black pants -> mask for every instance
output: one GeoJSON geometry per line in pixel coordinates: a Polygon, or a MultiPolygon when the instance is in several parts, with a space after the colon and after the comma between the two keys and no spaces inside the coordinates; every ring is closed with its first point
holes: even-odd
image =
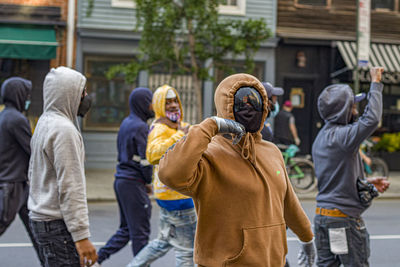
{"type": "Polygon", "coordinates": [[[39,251],[45,263],[44,267],[80,267],[80,259],[71,235],[68,230],[63,220],[43,221],[36,221],[30,220],[30,226],[39,246],[39,251]]]}
{"type": "Polygon", "coordinates": [[[0,183],[0,236],[4,233],[9,226],[14,220],[17,213],[22,221],[29,236],[42,266],[44,266],[44,262],[39,252],[38,246],[33,235],[29,226],[29,219],[28,212],[27,203],[29,192],[29,188],[27,182],[16,182],[12,183],[0,183]]]}
{"type": "Polygon", "coordinates": [[[119,228],[113,236],[108,241],[105,246],[98,251],[98,262],[100,263],[121,249],[130,241],[132,242],[132,252],[134,256],[148,243],[150,232],[151,203],[146,191],[145,185],[139,181],[126,179],[116,179],[114,183],[114,188],[120,211],[120,224],[119,228]]]}

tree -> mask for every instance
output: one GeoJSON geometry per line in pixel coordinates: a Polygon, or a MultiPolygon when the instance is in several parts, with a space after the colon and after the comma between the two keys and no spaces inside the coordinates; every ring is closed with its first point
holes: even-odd
{"type": "Polygon", "coordinates": [[[218,14],[218,7],[224,0],[135,0],[136,4],[137,31],[141,31],[141,38],[139,48],[140,54],[137,60],[124,65],[113,66],[108,73],[108,77],[112,77],[118,73],[124,74],[128,82],[134,82],[140,70],[151,70],[156,66],[173,75],[187,73],[191,74],[196,95],[198,107],[198,115],[197,120],[201,121],[202,107],[202,81],[212,78],[209,72],[210,68],[224,69],[228,68],[225,60],[228,56],[233,59],[240,55],[245,55],[246,69],[250,73],[254,67],[253,57],[263,41],[271,35],[264,19],[229,19],[218,14]]]}

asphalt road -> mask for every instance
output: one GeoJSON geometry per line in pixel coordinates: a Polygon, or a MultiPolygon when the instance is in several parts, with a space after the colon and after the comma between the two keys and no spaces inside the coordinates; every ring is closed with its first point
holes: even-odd
{"type": "MultiPolygon", "coordinates": [[[[365,220],[371,237],[371,248],[370,267],[393,267],[400,266],[400,255],[399,251],[400,243],[400,200],[376,200],[372,206],[364,215],[365,220]]],[[[0,267],[18,267],[22,266],[36,267],[40,266],[22,224],[18,218],[11,226],[0,238],[0,267]]],[[[117,228],[119,220],[117,205],[114,201],[113,203],[90,203],[90,220],[92,236],[91,240],[95,243],[98,249],[114,232],[117,228]]],[[[132,257],[130,246],[127,246],[102,264],[103,267],[113,267],[124,266],[129,262],[132,257]]],[[[288,246],[289,250],[288,257],[291,266],[297,266],[296,258],[299,247],[297,240],[289,230],[288,237],[288,246]]],[[[173,251],[172,251],[152,264],[152,267],[174,267],[175,263],[173,251]]],[[[151,239],[157,235],[158,219],[158,209],[156,203],[153,204],[152,227],[151,239]]],[[[313,219],[315,205],[315,201],[302,201],[303,206],[310,219],[313,219]]]]}

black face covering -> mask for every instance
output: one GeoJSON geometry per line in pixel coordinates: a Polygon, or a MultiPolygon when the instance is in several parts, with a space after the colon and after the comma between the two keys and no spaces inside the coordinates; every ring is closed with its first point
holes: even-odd
{"type": "Polygon", "coordinates": [[[256,89],[252,87],[242,87],[237,91],[235,95],[234,106],[234,112],[235,120],[240,123],[245,127],[246,131],[252,133],[256,132],[260,129],[263,113],[263,104],[262,99],[260,95],[256,89]]]}
{"type": "Polygon", "coordinates": [[[85,115],[89,110],[91,106],[92,102],[92,97],[91,99],[90,95],[86,95],[81,101],[81,102],[78,109],[78,113],[77,115],[81,117],[84,117],[85,115]]]}

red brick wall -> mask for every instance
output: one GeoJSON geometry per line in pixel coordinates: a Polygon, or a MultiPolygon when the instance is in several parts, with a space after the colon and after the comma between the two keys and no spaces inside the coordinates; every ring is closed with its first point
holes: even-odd
{"type": "MultiPolygon", "coordinates": [[[[67,23],[68,9],[68,0],[1,0],[2,5],[3,4],[23,5],[30,6],[46,6],[61,7],[61,19],[67,23]]],[[[59,46],[57,50],[57,58],[50,60],[50,67],[55,67],[63,65],[66,65],[66,44],[67,32],[66,27],[59,27],[57,30],[57,41],[59,42],[59,46]]],[[[76,48],[76,44],[74,44],[74,48],[73,67],[75,66],[76,48]]],[[[76,18],[77,14],[75,14],[75,22],[77,17],[76,18]]],[[[77,7],[77,2],[76,5],[77,7]]]]}

